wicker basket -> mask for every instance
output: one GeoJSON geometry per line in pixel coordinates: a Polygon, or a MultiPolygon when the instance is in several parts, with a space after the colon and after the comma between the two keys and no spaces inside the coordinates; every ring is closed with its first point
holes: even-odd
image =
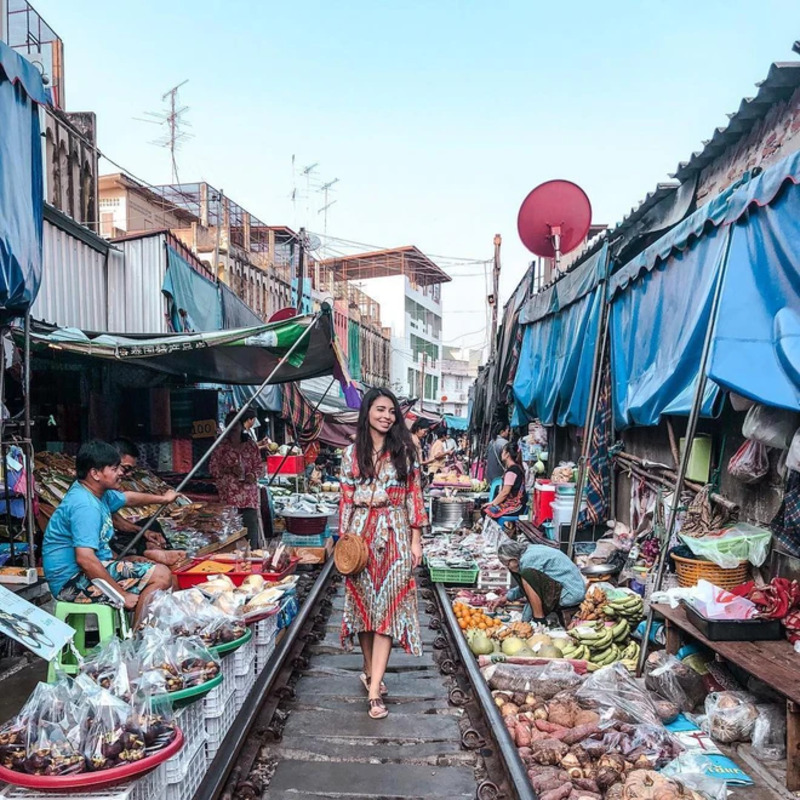
{"type": "Polygon", "coordinates": [[[699,580],[703,579],[721,588],[729,590],[745,582],[748,577],[748,561],[742,561],[736,568],[724,569],[710,561],[691,559],[672,554],[676,567],[679,587],[690,587],[696,585],[699,580]]]}

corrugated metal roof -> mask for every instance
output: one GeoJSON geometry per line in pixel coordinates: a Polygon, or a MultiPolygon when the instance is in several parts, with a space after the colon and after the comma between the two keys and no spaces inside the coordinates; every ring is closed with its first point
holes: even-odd
{"type": "Polygon", "coordinates": [[[778,62],[772,64],[765,79],[757,84],[758,91],[755,97],[745,98],[741,101],[738,110],[729,115],[729,121],[726,126],[716,128],[710,140],[705,140],[703,149],[692,154],[688,161],[680,162],[676,171],[672,176],[682,182],[700,171],[723,152],[731,147],[750,132],[757,122],[763,119],[775,104],[789,99],[800,86],[800,62],[778,62]]]}

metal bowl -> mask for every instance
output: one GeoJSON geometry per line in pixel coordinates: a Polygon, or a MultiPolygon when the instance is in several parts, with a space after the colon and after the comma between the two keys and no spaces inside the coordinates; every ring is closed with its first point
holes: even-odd
{"type": "Polygon", "coordinates": [[[581,569],[582,574],[588,577],[594,577],[611,575],[619,571],[619,567],[613,564],[606,563],[604,564],[594,564],[586,566],[581,569]]]}

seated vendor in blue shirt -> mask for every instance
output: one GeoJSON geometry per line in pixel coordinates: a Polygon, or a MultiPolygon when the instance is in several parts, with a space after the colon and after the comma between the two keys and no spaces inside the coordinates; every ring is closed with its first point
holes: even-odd
{"type": "Polygon", "coordinates": [[[506,596],[489,604],[491,610],[510,601],[521,599],[525,602],[523,613],[523,621],[545,622],[547,615],[560,609],[579,605],[584,599],[586,582],[578,567],[561,550],[545,545],[539,545],[507,540],[500,544],[497,552],[498,560],[508,568],[516,585],[509,590],[506,596]]]}
{"type": "Polygon", "coordinates": [[[178,495],[171,490],[161,495],[118,491],[121,473],[119,452],[110,444],[94,440],[82,446],[76,458],[76,479],[52,516],[45,531],[42,551],[44,572],[53,596],[60,601],[81,603],[104,602],[107,598],[91,581],[97,578],[104,579],[123,595],[126,610],[135,610],[134,624],[138,623],[151,595],[158,589],[166,590],[172,586],[172,577],[169,567],[133,556],[115,562],[109,543],[114,533],[112,515],[124,506],[136,506],[172,503],[178,495]]]}

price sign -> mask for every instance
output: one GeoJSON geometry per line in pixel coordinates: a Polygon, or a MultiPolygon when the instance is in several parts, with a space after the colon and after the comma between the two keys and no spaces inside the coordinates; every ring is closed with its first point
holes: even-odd
{"type": "Polygon", "coordinates": [[[206,420],[198,420],[193,422],[192,438],[198,439],[205,438],[215,438],[217,433],[217,422],[213,419],[206,420]]]}

